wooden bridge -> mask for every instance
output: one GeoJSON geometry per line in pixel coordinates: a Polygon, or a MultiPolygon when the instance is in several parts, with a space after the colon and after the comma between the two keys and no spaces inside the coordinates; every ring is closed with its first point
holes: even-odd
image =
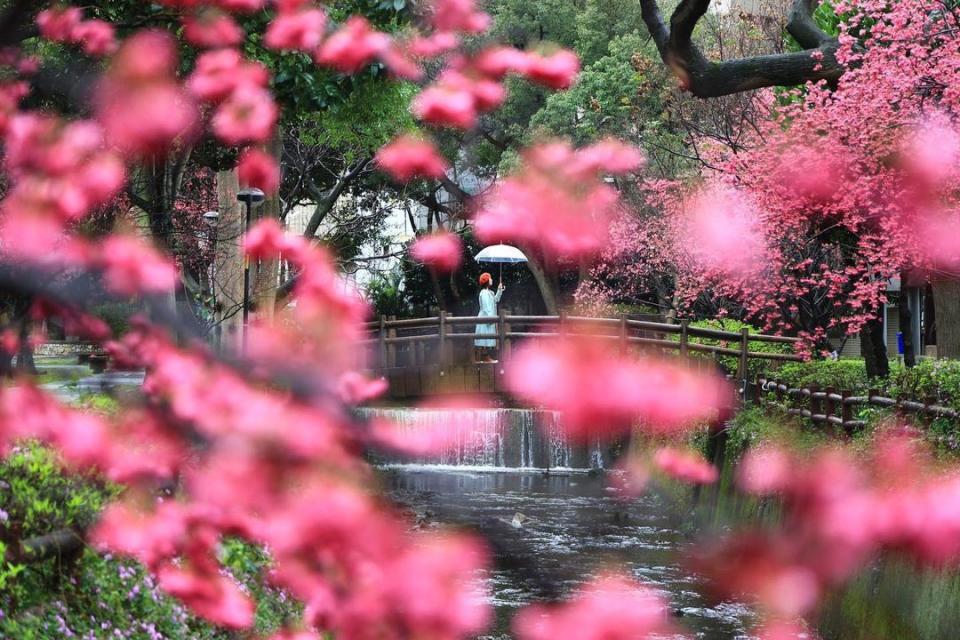
{"type": "Polygon", "coordinates": [[[553,339],[567,335],[588,334],[617,343],[621,352],[638,351],[650,354],[689,358],[696,366],[714,367],[709,358],[690,358],[699,354],[737,358],[735,375],[739,379],[747,378],[749,360],[800,361],[801,357],[793,353],[775,353],[750,351],[751,343],[777,343],[795,345],[797,338],[749,333],[747,329],[737,332],[691,326],[686,319],[674,324],[625,317],[529,316],[501,314],[495,317],[451,316],[441,312],[438,316],[404,319],[382,318],[367,324],[369,353],[368,367],[374,375],[386,377],[390,385],[389,398],[395,400],[418,398],[425,395],[443,393],[504,393],[503,365],[519,341],[553,339]],[[494,324],[497,334],[482,336],[496,341],[499,348],[500,363],[477,363],[473,362],[475,329],[478,324],[494,324]]]}

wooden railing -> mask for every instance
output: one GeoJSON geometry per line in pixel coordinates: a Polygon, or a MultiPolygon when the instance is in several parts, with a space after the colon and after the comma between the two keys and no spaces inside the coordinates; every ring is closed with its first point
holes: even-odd
{"type": "Polygon", "coordinates": [[[509,315],[505,313],[490,317],[466,316],[451,316],[442,312],[437,316],[420,318],[398,319],[383,317],[366,325],[369,333],[368,345],[371,349],[370,368],[387,369],[435,365],[442,366],[471,361],[474,340],[479,337],[496,341],[502,359],[508,358],[516,341],[552,339],[566,335],[585,333],[618,343],[622,352],[632,348],[672,352],[684,357],[693,353],[704,353],[738,358],[737,378],[745,378],[748,360],[800,361],[800,357],[792,353],[753,352],[749,350],[751,342],[794,344],[799,340],[795,338],[751,333],[746,329],[736,332],[690,326],[687,320],[674,324],[621,317],[543,316],[509,315]],[[474,331],[478,324],[493,324],[497,333],[479,336],[474,331]],[[722,344],[705,344],[700,340],[715,340],[722,344]]]}
{"type": "Polygon", "coordinates": [[[804,417],[814,422],[837,426],[849,433],[865,426],[867,422],[853,418],[854,408],[858,406],[873,406],[891,408],[902,414],[911,413],[930,418],[943,417],[958,419],[960,415],[957,410],[934,403],[902,398],[891,398],[880,395],[879,390],[871,389],[864,394],[855,394],[830,387],[821,389],[814,387],[792,388],[778,380],[759,378],[754,389],[757,400],[763,403],[774,403],[789,414],[804,417]]]}

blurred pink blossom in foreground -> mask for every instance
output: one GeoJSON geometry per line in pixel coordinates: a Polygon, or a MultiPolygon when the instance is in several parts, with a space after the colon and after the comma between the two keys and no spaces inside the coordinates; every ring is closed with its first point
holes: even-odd
{"type": "Polygon", "coordinates": [[[670,434],[684,432],[713,417],[727,404],[729,391],[722,380],[698,373],[680,364],[620,354],[601,338],[576,334],[551,343],[528,343],[521,346],[510,360],[507,370],[507,382],[512,393],[524,401],[563,412],[561,423],[567,439],[586,443],[592,436],[608,440],[629,432],[634,425],[649,433],[670,434]]]}
{"type": "Polygon", "coordinates": [[[643,640],[662,637],[674,637],[665,602],[654,591],[616,573],[601,576],[579,589],[568,603],[552,606],[534,605],[520,611],[514,619],[513,628],[519,640],[643,640]]]}
{"type": "Polygon", "coordinates": [[[457,235],[447,232],[440,232],[419,237],[411,247],[410,252],[411,256],[418,261],[434,269],[439,273],[450,273],[456,270],[461,263],[463,251],[462,242],[457,235]]]}
{"type": "Polygon", "coordinates": [[[719,476],[718,470],[693,451],[684,451],[667,447],[658,449],[654,454],[653,461],[655,467],[669,476],[677,480],[694,484],[709,484],[715,482],[719,476]]]}
{"type": "Polygon", "coordinates": [[[381,148],[374,157],[377,164],[399,182],[407,182],[414,178],[429,178],[438,179],[443,177],[449,168],[449,165],[433,144],[428,140],[411,135],[402,135],[381,148]]]}
{"type": "Polygon", "coordinates": [[[605,175],[626,173],[640,169],[645,163],[638,149],[609,139],[581,149],[574,149],[565,142],[544,143],[528,149],[523,156],[523,165],[517,173],[503,180],[481,201],[474,222],[477,237],[485,244],[514,241],[541,247],[548,256],[570,258],[596,256],[606,245],[610,221],[619,203],[618,192],[603,180],[605,175]]]}

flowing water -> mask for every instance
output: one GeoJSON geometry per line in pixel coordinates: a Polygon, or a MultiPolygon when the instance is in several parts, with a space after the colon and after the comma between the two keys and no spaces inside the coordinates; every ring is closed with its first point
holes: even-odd
{"type": "Polygon", "coordinates": [[[697,592],[697,578],[677,564],[677,548],[688,539],[684,527],[689,520],[689,506],[672,495],[652,493],[626,503],[610,492],[605,472],[597,470],[610,458],[598,447],[572,451],[558,440],[556,416],[548,412],[494,409],[459,416],[454,412],[391,409],[375,410],[378,417],[388,417],[412,429],[434,421],[470,420],[476,431],[442,453],[435,465],[420,461],[382,465],[385,481],[398,501],[407,506],[422,529],[442,525],[465,525],[490,537],[498,560],[490,581],[497,622],[487,639],[509,640],[509,618],[522,605],[564,596],[595,572],[606,567],[627,572],[659,591],[668,602],[676,621],[694,637],[715,640],[747,639],[752,616],[748,607],[733,603],[709,603],[697,592]]]}

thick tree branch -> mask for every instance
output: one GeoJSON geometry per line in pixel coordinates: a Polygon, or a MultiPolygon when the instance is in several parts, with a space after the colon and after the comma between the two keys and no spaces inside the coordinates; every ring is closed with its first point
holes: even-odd
{"type": "Polygon", "coordinates": [[[311,180],[305,181],[308,189],[317,201],[315,209],[307,224],[303,235],[308,238],[313,238],[323,220],[330,212],[343,192],[371,162],[373,158],[367,158],[355,164],[345,175],[339,178],[332,188],[325,192],[321,192],[311,180]]]}
{"type": "Polygon", "coordinates": [[[707,11],[711,0],[682,0],[673,14],[668,28],[660,12],[657,0],[640,0],[643,19],[662,59],[679,78],[682,88],[701,98],[716,97],[771,86],[795,86],[809,81],[836,80],[846,71],[836,58],[838,42],[818,28],[811,16],[820,0],[794,0],[787,29],[801,45],[808,48],[804,51],[750,57],[720,62],[710,62],[692,41],[692,35],[697,23],[707,11]]]}

